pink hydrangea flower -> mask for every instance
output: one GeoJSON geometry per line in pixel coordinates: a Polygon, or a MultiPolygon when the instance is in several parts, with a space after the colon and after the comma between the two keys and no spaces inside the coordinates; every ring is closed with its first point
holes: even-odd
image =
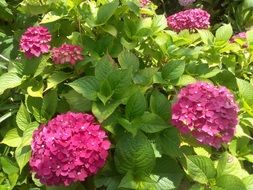
{"type": "Polygon", "coordinates": [[[144,7],[150,3],[150,0],[140,0],[141,6],[142,7],[144,7]]]}
{"type": "Polygon", "coordinates": [[[226,143],[230,142],[234,135],[236,126],[238,122],[238,113],[239,109],[236,103],[232,94],[224,87],[216,87],[211,84],[202,82],[196,82],[198,83],[191,84],[181,89],[179,93],[177,101],[173,104],[172,109],[172,124],[178,128],[182,134],[190,134],[197,139],[200,143],[212,146],[216,148],[220,147],[222,143],[226,143]]]}
{"type": "Polygon", "coordinates": [[[61,47],[55,48],[52,49],[52,61],[53,59],[54,63],[59,64],[69,63],[73,65],[77,63],[76,62],[83,60],[82,52],[82,48],[80,46],[68,44],[63,44],[61,47]]]}
{"type": "Polygon", "coordinates": [[[235,42],[236,39],[246,39],[246,32],[241,32],[233,36],[230,40],[230,42],[235,42]]]}
{"type": "Polygon", "coordinates": [[[97,173],[105,164],[108,155],[108,151],[110,147],[110,143],[105,132],[98,123],[97,124],[93,115],[88,114],[68,112],[69,113],[62,114],[49,121],[46,125],[41,125],[34,133],[31,147],[32,149],[32,154],[29,163],[32,171],[35,172],[35,177],[40,179],[41,183],[48,185],[59,185],[63,184],[67,186],[73,182],[85,180],[87,177],[97,173]]]}
{"type": "Polygon", "coordinates": [[[20,42],[20,50],[23,51],[28,58],[35,57],[39,57],[41,54],[49,52],[50,46],[49,44],[51,40],[51,35],[46,27],[40,26],[36,26],[34,27],[29,27],[21,37],[20,42]]]}
{"type": "Polygon", "coordinates": [[[182,6],[188,6],[194,3],[196,0],[178,0],[179,4],[182,6]]]}
{"type": "Polygon", "coordinates": [[[209,27],[210,23],[210,14],[207,12],[201,9],[187,9],[189,10],[182,11],[171,16],[167,17],[167,22],[169,27],[173,30],[177,32],[179,32],[182,30],[187,29],[191,30],[198,29],[205,29],[209,27]]]}
{"type": "MultiPolygon", "coordinates": [[[[241,32],[235,35],[230,39],[230,43],[234,43],[237,41],[235,40],[241,39],[242,40],[246,40],[246,32],[241,32]]],[[[247,43],[244,43],[242,46],[242,47],[247,48],[248,47],[247,43]]]]}

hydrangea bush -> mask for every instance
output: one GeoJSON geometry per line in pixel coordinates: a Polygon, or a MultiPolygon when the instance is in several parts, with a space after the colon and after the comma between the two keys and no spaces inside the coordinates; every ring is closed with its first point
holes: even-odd
{"type": "Polygon", "coordinates": [[[252,9],[249,1],[186,1],[90,0],[72,0],[42,1],[24,0],[7,1],[0,2],[0,87],[0,142],[0,190],[124,190],[128,189],[145,190],[168,190],[172,189],[185,190],[251,190],[253,185],[252,167],[253,94],[253,37],[251,17],[252,9]]]}

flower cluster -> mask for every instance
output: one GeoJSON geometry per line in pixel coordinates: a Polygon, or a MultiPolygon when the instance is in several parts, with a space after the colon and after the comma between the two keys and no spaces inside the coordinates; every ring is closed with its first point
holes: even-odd
{"type": "Polygon", "coordinates": [[[178,100],[173,104],[172,109],[172,124],[176,126],[180,131],[181,133],[188,134],[190,133],[193,137],[197,139],[200,143],[209,145],[218,148],[220,147],[222,143],[228,143],[233,138],[235,131],[236,126],[238,122],[238,117],[237,117],[239,108],[235,102],[232,94],[224,87],[216,87],[211,84],[202,82],[196,82],[198,83],[191,84],[181,89],[181,90],[178,96],[178,100]]]}
{"type": "Polygon", "coordinates": [[[210,14],[207,12],[201,9],[190,9],[188,10],[182,11],[171,16],[167,17],[167,22],[169,27],[173,30],[177,32],[179,32],[182,30],[187,29],[191,30],[198,29],[205,29],[209,27],[210,23],[210,14]]]}
{"type": "MultiPolygon", "coordinates": [[[[241,32],[235,35],[230,39],[230,43],[235,43],[238,39],[245,40],[246,40],[246,32],[241,32]]],[[[247,43],[244,43],[242,46],[242,47],[247,48],[248,47],[247,43]]]]}
{"type": "Polygon", "coordinates": [[[188,6],[194,3],[196,0],[178,0],[178,1],[180,5],[186,7],[184,6],[188,6]]]}
{"type": "Polygon", "coordinates": [[[52,49],[52,61],[53,59],[54,63],[59,64],[69,63],[73,65],[76,64],[77,61],[79,61],[83,60],[82,52],[82,48],[80,46],[67,44],[63,44],[61,47],[55,48],[52,49]]]}
{"type": "Polygon", "coordinates": [[[108,151],[110,147],[110,143],[107,139],[107,135],[102,129],[100,125],[96,123],[95,119],[92,115],[88,114],[68,112],[64,114],[59,115],[55,118],[49,121],[47,125],[41,125],[38,130],[35,131],[33,135],[32,148],[32,155],[29,163],[32,171],[35,172],[35,177],[40,179],[41,183],[48,185],[59,185],[61,184],[68,185],[73,182],[85,180],[89,176],[97,173],[97,171],[103,167],[106,161],[108,155],[108,151]]]}
{"type": "Polygon", "coordinates": [[[23,51],[28,58],[35,57],[39,57],[41,54],[49,52],[50,47],[49,43],[51,40],[51,36],[47,28],[42,26],[37,26],[33,27],[29,27],[26,31],[21,37],[20,42],[20,50],[23,51]]]}
{"type": "Polygon", "coordinates": [[[150,3],[150,0],[140,0],[141,7],[144,7],[150,3]]]}

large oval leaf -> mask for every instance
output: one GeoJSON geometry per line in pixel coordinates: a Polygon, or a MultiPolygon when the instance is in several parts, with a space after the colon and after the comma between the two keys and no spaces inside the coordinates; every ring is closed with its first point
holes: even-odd
{"type": "Polygon", "coordinates": [[[118,172],[123,174],[128,172],[128,171],[132,172],[137,176],[141,176],[145,175],[150,174],[153,168],[155,161],[155,157],[153,149],[151,145],[146,136],[142,133],[139,133],[134,137],[129,134],[124,135],[118,142],[116,146],[115,155],[115,162],[118,172]]]}
{"type": "Polygon", "coordinates": [[[208,157],[193,155],[195,156],[188,156],[186,159],[187,166],[186,171],[190,176],[193,180],[203,184],[207,184],[209,180],[210,179],[214,178],[216,174],[216,169],[215,171],[214,165],[211,159],[207,158],[208,157]]]}
{"type": "Polygon", "coordinates": [[[220,177],[217,180],[217,186],[223,188],[225,190],[247,190],[244,184],[240,179],[240,178],[237,177],[232,175],[224,175],[220,177]]]}

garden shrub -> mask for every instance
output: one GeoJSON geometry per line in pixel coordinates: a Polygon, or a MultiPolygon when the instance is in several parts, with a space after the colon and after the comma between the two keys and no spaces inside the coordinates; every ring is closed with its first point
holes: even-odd
{"type": "Polygon", "coordinates": [[[0,190],[35,190],[42,189],[55,190],[59,189],[84,190],[100,189],[113,190],[119,189],[156,190],[183,189],[198,190],[251,190],[253,186],[253,155],[252,133],[253,123],[253,57],[252,4],[250,0],[227,1],[210,1],[198,0],[194,1],[170,0],[165,1],[129,0],[53,0],[0,0],[0,142],[0,190]]]}

